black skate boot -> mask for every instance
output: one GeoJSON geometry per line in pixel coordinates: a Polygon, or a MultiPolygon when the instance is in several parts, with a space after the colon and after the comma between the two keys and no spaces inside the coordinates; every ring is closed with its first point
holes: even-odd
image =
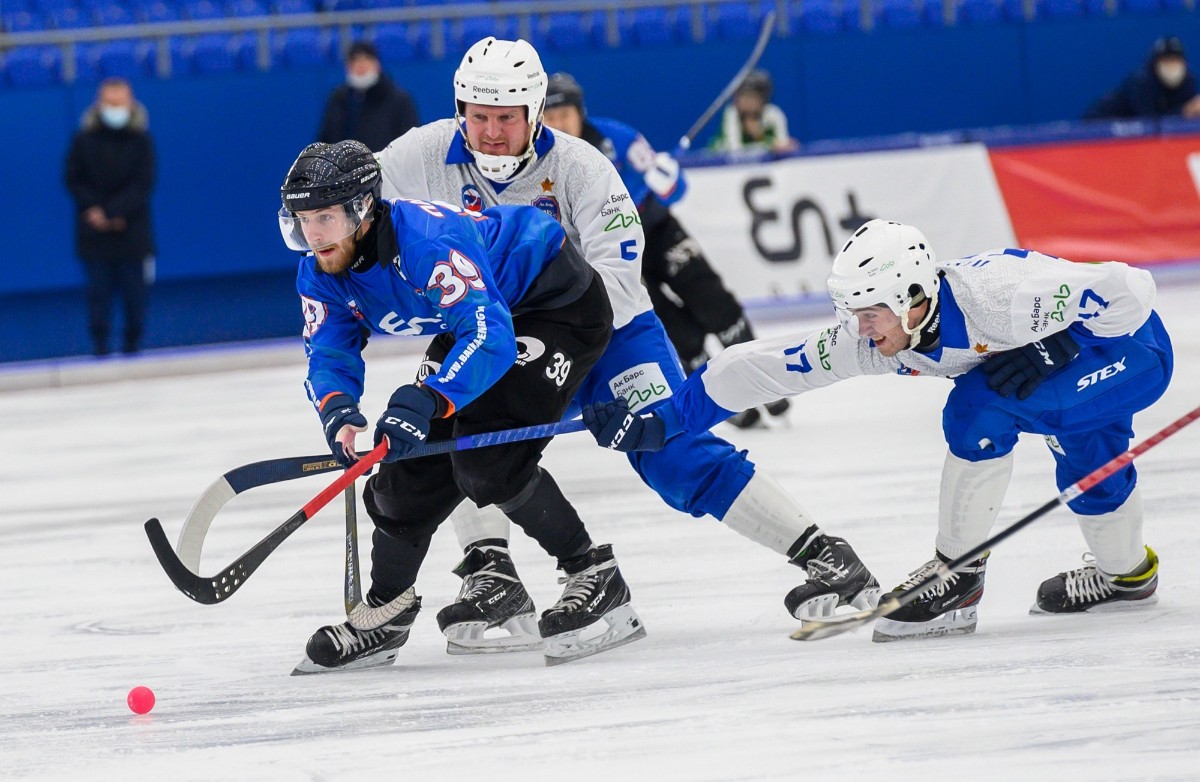
{"type": "Polygon", "coordinates": [[[1039,587],[1036,603],[1031,609],[1030,614],[1101,612],[1148,606],[1157,603],[1158,557],[1150,547],[1146,545],[1146,561],[1131,574],[1116,576],[1103,572],[1096,567],[1090,555],[1084,555],[1085,566],[1058,575],[1043,582],[1039,587]]]}
{"type": "Polygon", "coordinates": [[[559,568],[566,574],[559,581],[565,584],[563,595],[556,604],[543,613],[539,622],[546,664],[555,665],[595,654],[645,637],[645,629],[630,603],[630,592],[618,568],[610,545],[603,545],[592,549],[582,556],[560,562],[559,568]]]}
{"type": "Polygon", "coordinates": [[[803,620],[831,617],[839,606],[850,605],[861,611],[876,607],[881,590],[878,582],[863,564],[851,547],[843,538],[824,535],[811,526],[811,533],[806,534],[798,553],[792,553],[789,562],[806,569],[808,580],[790,591],[785,597],[785,606],[793,617],[803,620]]]}
{"type": "Polygon", "coordinates": [[[420,609],[420,600],[412,587],[388,604],[377,605],[368,595],[368,602],[371,608],[383,610],[388,615],[380,626],[369,630],[357,630],[349,621],[339,625],[322,627],[310,637],[306,647],[306,657],[296,667],[291,675],[297,675],[361,669],[391,665],[394,661],[400,648],[407,641],[411,627],[420,609]]]}
{"type": "MultiPolygon", "coordinates": [[[[933,582],[910,603],[876,621],[872,640],[878,642],[974,633],[977,622],[977,605],[983,594],[985,570],[989,553],[938,581],[933,582]]],[[[950,560],[937,551],[937,556],[911,574],[908,579],[891,592],[898,593],[910,589],[939,571],[950,560]]]]}
{"type": "Polygon", "coordinates": [[[786,398],[765,404],[764,407],[769,414],[773,417],[779,417],[785,415],[790,407],[790,401],[786,398]]]}
{"type": "Polygon", "coordinates": [[[725,420],[739,429],[748,429],[756,427],[762,423],[762,415],[759,409],[755,407],[737,413],[725,420]]]}
{"type": "Polygon", "coordinates": [[[535,650],[542,648],[542,640],[537,627],[534,604],[517,574],[505,542],[501,540],[485,540],[471,545],[461,563],[452,571],[464,580],[456,602],[442,609],[437,616],[438,625],[447,639],[447,653],[462,654],[535,650]],[[497,628],[505,634],[486,637],[484,633],[497,628]]]}

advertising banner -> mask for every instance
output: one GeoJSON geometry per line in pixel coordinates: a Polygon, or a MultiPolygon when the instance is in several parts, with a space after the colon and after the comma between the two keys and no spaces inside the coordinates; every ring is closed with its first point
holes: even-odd
{"type": "Polygon", "coordinates": [[[1077,261],[1118,260],[1139,263],[1200,258],[1200,134],[1086,142],[991,150],[992,161],[1020,245],[1077,261]]]}
{"type": "Polygon", "coordinates": [[[760,164],[688,169],[689,193],[673,210],[686,229],[697,239],[707,258],[733,293],[745,300],[823,291],[832,259],[857,228],[869,218],[887,218],[915,225],[925,233],[940,258],[954,258],[997,247],[1014,246],[1015,239],[985,147],[975,143],[934,148],[797,158],[760,164]]]}

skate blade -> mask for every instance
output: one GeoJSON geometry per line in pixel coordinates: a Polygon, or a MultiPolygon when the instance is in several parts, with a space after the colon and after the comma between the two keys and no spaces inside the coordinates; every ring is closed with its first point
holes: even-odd
{"type": "Polygon", "coordinates": [[[357,660],[342,666],[332,667],[322,666],[314,662],[306,655],[297,665],[292,672],[291,676],[346,672],[389,666],[393,664],[399,653],[399,649],[392,649],[383,651],[375,655],[357,660]]]}
{"type": "Polygon", "coordinates": [[[544,638],[544,657],[546,666],[553,666],[590,656],[630,643],[646,636],[646,631],[640,619],[630,605],[624,605],[613,610],[586,627],[544,638]],[[601,633],[594,633],[602,626],[601,633]]]}
{"type": "Polygon", "coordinates": [[[946,613],[934,620],[922,623],[900,622],[883,617],[877,620],[871,641],[879,643],[903,640],[913,640],[975,633],[977,622],[977,607],[973,605],[946,613]]]}
{"type": "Polygon", "coordinates": [[[880,587],[867,587],[860,591],[847,603],[842,603],[837,594],[829,593],[815,596],[797,606],[792,615],[803,622],[817,620],[824,620],[833,619],[840,615],[847,615],[865,610],[873,610],[878,604],[881,593],[880,587]],[[855,610],[838,613],[839,607],[848,607],[855,610]]]}
{"type": "Polygon", "coordinates": [[[1062,612],[1047,611],[1039,607],[1035,602],[1028,611],[1030,615],[1056,616],[1078,614],[1093,614],[1122,613],[1152,606],[1158,603],[1158,595],[1156,593],[1139,600],[1125,600],[1099,604],[1084,611],[1062,612]]]}
{"type": "Polygon", "coordinates": [[[537,628],[536,616],[533,612],[512,617],[495,628],[508,634],[491,637],[484,636],[489,628],[487,622],[464,622],[449,626],[443,632],[447,639],[447,654],[458,655],[500,653],[541,650],[543,642],[537,628]]]}

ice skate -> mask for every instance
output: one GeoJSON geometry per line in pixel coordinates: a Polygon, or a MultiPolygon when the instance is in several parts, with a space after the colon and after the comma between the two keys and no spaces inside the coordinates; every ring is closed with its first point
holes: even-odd
{"type": "Polygon", "coordinates": [[[463,560],[453,571],[464,580],[456,602],[442,609],[437,616],[438,625],[447,639],[447,653],[464,654],[537,650],[542,648],[542,639],[538,630],[534,605],[519,577],[506,547],[483,541],[471,546],[463,560]]]}
{"type": "Polygon", "coordinates": [[[848,543],[841,538],[814,533],[799,554],[792,557],[791,562],[806,569],[808,580],[785,595],[785,606],[792,616],[803,621],[831,617],[840,606],[850,605],[859,610],[873,609],[877,604],[881,590],[878,582],[866,568],[848,543]]]}
{"type": "Polygon", "coordinates": [[[1130,574],[1115,576],[1097,569],[1090,554],[1084,554],[1084,566],[1058,575],[1043,582],[1039,588],[1035,605],[1030,610],[1031,614],[1103,612],[1131,609],[1157,604],[1158,557],[1150,547],[1146,545],[1146,559],[1142,566],[1130,574]]]}
{"type": "MultiPolygon", "coordinates": [[[[876,620],[872,641],[879,642],[974,633],[977,622],[977,606],[983,593],[987,554],[981,558],[935,582],[917,595],[916,599],[887,616],[876,620]]],[[[905,582],[892,591],[903,592],[923,582],[951,561],[938,552],[936,557],[911,574],[905,582]]]]}
{"type": "Polygon", "coordinates": [[[393,663],[401,646],[407,641],[411,627],[420,609],[420,598],[415,595],[414,589],[410,588],[398,598],[382,607],[389,607],[391,616],[381,626],[371,630],[358,630],[348,622],[338,625],[322,627],[310,637],[306,647],[306,654],[291,674],[297,675],[356,670],[386,666],[393,663]]]}
{"type": "Polygon", "coordinates": [[[610,544],[591,549],[582,556],[559,563],[565,574],[560,580],[565,586],[562,596],[556,604],[542,614],[539,624],[546,664],[555,665],[595,654],[645,637],[646,631],[630,602],[630,592],[618,568],[610,544]]]}

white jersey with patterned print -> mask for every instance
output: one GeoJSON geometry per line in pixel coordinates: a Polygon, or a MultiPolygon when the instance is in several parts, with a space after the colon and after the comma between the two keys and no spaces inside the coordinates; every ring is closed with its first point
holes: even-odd
{"type": "Polygon", "coordinates": [[[1122,337],[1133,333],[1149,319],[1157,290],[1149,272],[1117,262],[1080,264],[1028,250],[1000,249],[937,264],[944,277],[939,298],[938,345],[931,351],[904,350],[892,357],[882,356],[869,338],[855,339],[840,324],[804,335],[758,340],[730,347],[711,360],[701,375],[692,375],[676,398],[677,409],[690,430],[712,414],[710,402],[735,412],[831,384],[849,377],[872,374],[922,375],[955,378],[983,362],[988,355],[1027,345],[1077,324],[1076,341],[1122,337]],[[703,395],[695,387],[697,382],[703,382],[703,395]]]}
{"type": "Polygon", "coordinates": [[[466,147],[456,121],[448,118],[415,128],[394,141],[378,155],[383,175],[382,194],[383,198],[407,198],[446,203],[475,212],[497,204],[532,205],[560,220],[570,241],[602,277],[614,311],[614,329],[628,324],[634,317],[651,309],[649,297],[641,282],[641,257],[645,242],[637,209],[611,161],[588,143],[568,135],[543,129],[535,145],[538,157],[507,184],[495,184],[483,176],[466,147]]]}

